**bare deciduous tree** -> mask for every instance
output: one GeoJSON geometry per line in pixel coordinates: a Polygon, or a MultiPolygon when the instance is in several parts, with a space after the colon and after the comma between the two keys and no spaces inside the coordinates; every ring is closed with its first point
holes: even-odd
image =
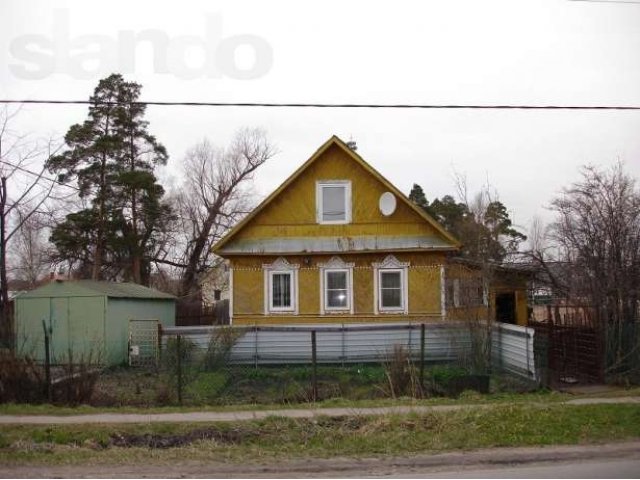
{"type": "Polygon", "coordinates": [[[640,319],[640,192],[635,179],[625,172],[622,164],[618,163],[608,171],[592,167],[583,167],[581,180],[564,190],[563,194],[553,201],[552,205],[559,217],[552,227],[552,238],[556,242],[560,257],[571,269],[564,284],[568,297],[589,304],[597,310],[601,325],[607,329],[608,356],[608,373],[619,373],[638,369],[637,361],[640,357],[640,344],[637,331],[634,327],[640,319]]]}
{"type": "Polygon", "coordinates": [[[30,205],[18,210],[17,216],[21,226],[13,240],[12,251],[13,276],[28,283],[30,288],[36,287],[38,280],[50,270],[51,265],[52,253],[48,239],[49,232],[47,215],[38,211],[23,221],[24,217],[31,211],[30,205]]]}
{"type": "Polygon", "coordinates": [[[198,277],[205,271],[213,266],[218,261],[210,251],[213,244],[218,241],[225,232],[250,210],[252,203],[250,188],[255,171],[275,154],[275,149],[266,138],[266,134],[261,129],[243,129],[237,132],[230,146],[226,148],[218,148],[207,140],[201,142],[188,151],[184,163],[185,180],[174,199],[178,218],[176,232],[182,239],[174,239],[175,243],[166,245],[163,254],[157,258],[157,263],[177,267],[180,271],[180,281],[179,294],[183,296],[195,293],[198,289],[198,277]],[[172,258],[171,252],[172,248],[178,248],[181,253],[178,258],[172,258]]]}
{"type": "Polygon", "coordinates": [[[11,339],[8,288],[7,263],[7,251],[10,240],[20,231],[24,225],[44,204],[56,186],[55,181],[44,181],[45,168],[43,167],[36,171],[31,170],[32,165],[38,162],[42,163],[56,152],[57,148],[52,140],[44,142],[32,139],[13,130],[11,124],[20,110],[11,111],[6,107],[0,111],[0,337],[6,341],[11,339]]]}
{"type": "Polygon", "coordinates": [[[552,205],[559,217],[552,227],[551,234],[558,247],[563,260],[574,265],[583,272],[579,282],[567,286],[571,295],[578,297],[582,296],[602,308],[607,322],[637,321],[640,296],[640,192],[633,177],[625,173],[622,164],[618,164],[606,172],[593,167],[583,167],[581,180],[565,190],[562,195],[554,200],[552,205]]]}
{"type": "Polygon", "coordinates": [[[545,225],[540,217],[534,216],[529,230],[528,243],[522,254],[534,264],[539,270],[539,274],[535,282],[535,287],[551,288],[553,294],[564,296],[568,294],[568,287],[570,275],[564,275],[570,272],[568,266],[561,265],[557,253],[557,249],[551,240],[550,229],[550,225],[545,225]],[[564,268],[554,268],[560,266],[564,268]]]}

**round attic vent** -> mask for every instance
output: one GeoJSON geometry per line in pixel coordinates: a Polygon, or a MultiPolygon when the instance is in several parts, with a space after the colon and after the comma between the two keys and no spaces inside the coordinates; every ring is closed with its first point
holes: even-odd
{"type": "Polygon", "coordinates": [[[396,208],[397,203],[396,198],[391,192],[385,192],[380,196],[379,203],[379,208],[381,213],[385,216],[389,216],[393,214],[396,208]]]}

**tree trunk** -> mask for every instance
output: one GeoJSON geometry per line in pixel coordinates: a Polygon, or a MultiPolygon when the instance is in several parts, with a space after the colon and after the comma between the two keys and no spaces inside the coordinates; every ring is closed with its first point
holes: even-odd
{"type": "MultiPolygon", "coordinates": [[[[106,182],[107,154],[103,152],[102,154],[99,191],[99,215],[97,228],[96,247],[95,246],[94,261],[92,271],[92,280],[100,280],[102,276],[101,272],[103,263],[105,223],[106,207],[105,197],[106,195],[106,182]]],[[[110,127],[110,117],[108,113],[105,117],[104,135],[108,135],[110,127]]]]}
{"type": "MultiPolygon", "coordinates": [[[[138,217],[136,191],[135,187],[132,186],[131,195],[132,221],[131,263],[132,275],[134,283],[138,284],[142,284],[142,264],[140,244],[138,236],[138,217]]],[[[130,137],[129,145],[130,147],[130,170],[132,174],[135,172],[135,147],[133,137],[130,137]]]]}
{"type": "Polygon", "coordinates": [[[10,310],[8,294],[8,283],[6,267],[6,215],[5,210],[7,197],[6,178],[2,176],[0,186],[0,341],[6,345],[12,345],[12,330],[10,310]]]}
{"type": "Polygon", "coordinates": [[[180,288],[180,294],[183,296],[197,292],[197,272],[199,260],[205,247],[207,238],[210,233],[214,221],[215,215],[210,212],[206,220],[200,233],[195,240],[193,249],[190,256],[189,255],[187,266],[182,276],[180,288]]]}
{"type": "Polygon", "coordinates": [[[105,179],[106,155],[103,155],[103,158],[101,168],[101,183],[100,190],[98,222],[96,234],[96,242],[92,272],[92,280],[101,280],[101,271],[103,259],[103,254],[104,244],[103,240],[105,227],[105,223],[104,219],[105,215],[105,179]]]}

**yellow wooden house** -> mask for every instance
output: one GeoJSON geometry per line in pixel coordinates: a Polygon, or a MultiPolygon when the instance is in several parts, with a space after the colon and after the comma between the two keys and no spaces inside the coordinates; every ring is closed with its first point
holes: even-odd
{"type": "Polygon", "coordinates": [[[334,136],[325,143],[281,185],[213,247],[213,252],[229,260],[230,318],[233,325],[404,322],[440,321],[446,317],[447,303],[445,282],[447,259],[459,249],[460,242],[403,194],[339,138],[334,136]]]}

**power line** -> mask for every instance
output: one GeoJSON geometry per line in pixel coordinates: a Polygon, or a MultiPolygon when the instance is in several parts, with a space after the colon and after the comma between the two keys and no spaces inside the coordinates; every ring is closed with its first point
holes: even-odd
{"type": "Polygon", "coordinates": [[[58,180],[56,180],[33,171],[12,163],[5,160],[0,160],[0,163],[2,163],[10,166],[25,173],[27,173],[47,181],[76,190],[76,191],[80,191],[80,188],[74,186],[69,184],[64,183],[58,180]]]}
{"type": "Polygon", "coordinates": [[[164,101],[144,101],[128,102],[106,101],[95,102],[88,100],[22,100],[0,99],[0,104],[38,104],[61,105],[104,105],[108,106],[127,105],[168,106],[211,107],[238,107],[261,108],[328,108],[361,109],[467,109],[490,110],[640,110],[640,105],[537,105],[515,104],[488,105],[472,104],[395,104],[359,103],[301,103],[257,102],[196,102],[164,101]]]}

